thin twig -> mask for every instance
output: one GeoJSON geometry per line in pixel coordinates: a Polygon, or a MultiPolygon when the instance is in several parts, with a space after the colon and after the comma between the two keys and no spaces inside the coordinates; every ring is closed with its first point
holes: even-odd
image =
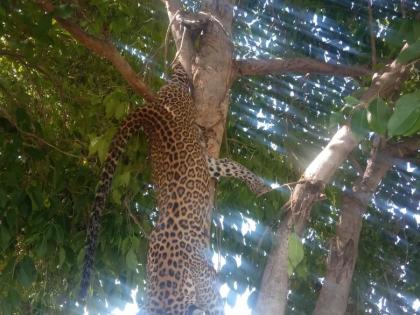
{"type": "Polygon", "coordinates": [[[167,30],[165,35],[164,48],[164,70],[166,74],[168,73],[167,68],[167,57],[168,53],[169,37],[170,30],[172,25],[175,20],[175,18],[179,15],[180,11],[181,10],[177,10],[170,21],[168,25],[167,30]]]}
{"type": "Polygon", "coordinates": [[[299,184],[309,183],[313,182],[310,180],[298,180],[300,181],[291,182],[283,184],[272,190],[276,190],[280,188],[285,187],[290,188],[288,189],[292,191],[292,188],[289,186],[295,186],[299,184]]]}
{"type": "Polygon", "coordinates": [[[377,62],[376,51],[376,38],[373,26],[373,21],[372,4],[372,0],[367,0],[368,4],[368,20],[370,36],[371,54],[371,58],[372,66],[375,66],[377,62]]]}
{"type": "Polygon", "coordinates": [[[44,139],[35,134],[28,132],[27,132],[23,130],[19,127],[17,125],[10,116],[4,109],[0,108],[0,112],[1,112],[4,118],[8,120],[10,124],[12,124],[14,128],[20,132],[22,134],[28,137],[35,139],[39,142],[52,148],[61,153],[70,157],[78,159],[82,159],[82,157],[73,154],[62,150],[56,146],[48,142],[44,139]]]}
{"type": "Polygon", "coordinates": [[[146,233],[136,216],[133,214],[128,206],[129,205],[126,205],[126,209],[129,215],[137,226],[138,226],[139,229],[148,240],[150,240],[150,237],[148,233],[146,233]]]}
{"type": "Polygon", "coordinates": [[[186,32],[186,27],[183,27],[183,35],[182,33],[181,43],[179,49],[178,49],[172,62],[170,63],[172,64],[176,61],[181,51],[183,45],[186,32]]]}

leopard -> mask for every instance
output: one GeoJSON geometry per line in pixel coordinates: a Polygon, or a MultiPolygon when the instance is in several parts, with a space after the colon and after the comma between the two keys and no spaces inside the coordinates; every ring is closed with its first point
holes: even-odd
{"type": "Polygon", "coordinates": [[[210,179],[218,180],[224,176],[237,178],[245,182],[254,194],[261,195],[271,190],[264,180],[254,174],[245,167],[228,159],[218,159],[208,156],[203,146],[200,130],[196,125],[197,110],[192,97],[192,83],[180,62],[176,61],[172,67],[172,75],[165,85],[157,92],[155,100],[137,108],[127,116],[118,129],[112,140],[99,180],[89,218],[80,288],[79,299],[85,301],[93,268],[95,252],[97,246],[101,215],[105,207],[117,163],[124,151],[128,140],[142,129],[148,141],[152,173],[152,180],[157,202],[158,218],[149,237],[149,247],[147,257],[147,267],[146,302],[140,313],[151,315],[163,314],[172,315],[202,314],[219,315],[223,314],[223,301],[219,293],[215,270],[211,263],[209,243],[208,218],[210,199],[210,179]]]}

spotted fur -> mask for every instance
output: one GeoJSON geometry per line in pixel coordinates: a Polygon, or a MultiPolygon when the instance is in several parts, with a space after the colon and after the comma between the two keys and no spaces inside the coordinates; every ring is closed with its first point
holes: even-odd
{"type": "Polygon", "coordinates": [[[264,191],[264,183],[249,171],[233,161],[206,158],[200,140],[200,133],[194,124],[196,112],[190,92],[189,80],[181,65],[177,63],[173,68],[172,79],[158,91],[156,102],[137,109],[122,124],[112,142],[97,189],[88,227],[86,251],[81,284],[81,299],[85,298],[92,269],[100,224],[100,218],[116,166],[129,138],[142,127],[149,141],[149,148],[151,153],[152,175],[157,197],[157,206],[159,210],[159,216],[154,229],[150,236],[147,271],[147,300],[145,311],[148,315],[163,314],[223,314],[223,305],[215,283],[215,271],[208,256],[208,234],[206,220],[209,202],[209,176],[237,176],[244,180],[255,193],[264,191]]]}
{"type": "Polygon", "coordinates": [[[220,159],[216,159],[210,156],[206,156],[207,163],[210,176],[218,180],[222,177],[233,177],[239,179],[245,183],[246,183],[249,188],[252,192],[258,196],[260,196],[272,190],[270,186],[266,185],[264,181],[259,177],[242,165],[236,162],[226,158],[220,159]]]}

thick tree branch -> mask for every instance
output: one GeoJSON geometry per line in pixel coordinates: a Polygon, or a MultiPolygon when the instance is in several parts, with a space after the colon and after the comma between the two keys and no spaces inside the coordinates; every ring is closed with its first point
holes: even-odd
{"type": "MultiPolygon", "coordinates": [[[[332,138],[328,144],[308,166],[300,179],[305,182],[302,184],[298,184],[289,200],[290,206],[290,212],[285,219],[288,223],[282,226],[294,226],[294,230],[298,235],[302,235],[310,215],[313,204],[318,201],[324,187],[331,179],[338,168],[344,161],[352,150],[357,146],[358,142],[351,130],[349,126],[342,126],[332,138]]],[[[284,315],[287,296],[288,278],[282,266],[287,265],[287,254],[276,260],[274,265],[267,264],[266,268],[273,274],[278,274],[278,277],[284,280],[280,283],[273,284],[274,278],[269,276],[264,276],[257,304],[257,308],[260,314],[270,314],[264,310],[276,309],[279,315],[284,315]],[[264,288],[271,288],[270,292],[264,288]]],[[[386,71],[374,79],[370,88],[361,96],[361,105],[366,106],[375,98],[379,96],[385,98],[390,96],[399,89],[407,74],[410,67],[395,61],[388,65],[386,71]]],[[[278,238],[283,231],[279,230],[276,236],[275,245],[272,251],[275,255],[279,248],[287,249],[288,237],[278,238]]],[[[407,49],[407,45],[403,48],[407,49]]]]}
{"type": "Polygon", "coordinates": [[[355,266],[358,254],[358,246],[362,224],[362,215],[366,210],[371,200],[381,181],[395,162],[394,157],[402,158],[416,153],[420,147],[420,138],[410,138],[396,144],[392,143],[385,144],[384,148],[373,147],[362,181],[354,185],[352,191],[344,194],[343,198],[341,216],[336,228],[336,236],[330,241],[330,252],[327,261],[327,270],[323,286],[320,293],[313,315],[339,315],[345,313],[353,276],[355,266]]]}
{"type": "MultiPolygon", "coordinates": [[[[134,91],[148,101],[152,103],[155,99],[154,94],[146,84],[144,84],[130,65],[123,57],[112,43],[95,37],[88,34],[72,21],[58,17],[55,17],[58,23],[66,30],[80,43],[97,55],[106,59],[112,63],[128,84],[132,87],[134,91]]],[[[55,9],[54,5],[48,0],[37,0],[37,2],[46,12],[53,13],[55,9]]]]}
{"type": "Polygon", "coordinates": [[[330,64],[313,59],[307,58],[293,58],[289,59],[275,59],[259,60],[255,59],[243,60],[239,60],[235,61],[235,78],[243,76],[276,74],[291,73],[299,73],[304,74],[311,73],[331,75],[355,77],[359,77],[370,73],[368,69],[358,66],[347,66],[330,64]]]}

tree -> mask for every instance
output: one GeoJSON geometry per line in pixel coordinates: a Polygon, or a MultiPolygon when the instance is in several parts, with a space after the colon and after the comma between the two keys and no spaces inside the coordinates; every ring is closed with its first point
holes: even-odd
{"type": "MultiPolygon", "coordinates": [[[[58,313],[69,304],[77,290],[82,255],[86,219],[100,166],[119,121],[143,101],[152,99],[165,71],[164,60],[178,53],[186,69],[191,69],[195,101],[200,113],[196,122],[206,131],[207,149],[211,156],[229,155],[268,179],[281,183],[298,181],[299,174],[314,156],[313,152],[324,145],[329,133],[327,126],[329,119],[333,129],[339,122],[349,140],[342,141],[349,147],[321,182],[312,183],[304,176],[293,191],[289,213],[278,210],[287,199],[287,192],[272,193],[263,200],[255,200],[243,187],[236,193],[230,193],[233,182],[222,181],[217,188],[217,213],[209,214],[208,225],[213,224],[213,245],[227,259],[219,274],[230,288],[227,301],[230,305],[248,287],[258,287],[271,245],[280,234],[286,241],[281,258],[284,278],[279,288],[287,292],[287,271],[292,274],[288,307],[292,313],[310,313],[315,306],[318,282],[308,277],[323,274],[324,269],[321,257],[326,256],[320,245],[334,235],[332,227],[341,206],[341,188],[350,185],[357,175],[349,165],[334,176],[336,170],[361,140],[361,150],[355,153],[356,165],[366,162],[369,145],[366,129],[397,141],[418,134],[419,123],[418,96],[418,22],[415,18],[416,4],[369,6],[361,1],[353,7],[330,2],[308,1],[284,2],[281,7],[275,2],[242,1],[235,7],[230,1],[186,2],[187,15],[178,1],[152,1],[115,3],[106,1],[60,3],[45,1],[6,1],[0,5],[1,31],[1,145],[0,234],[2,257],[0,261],[2,313],[58,313]],[[324,187],[327,201],[318,207],[314,227],[316,237],[304,236],[315,246],[305,248],[304,259],[298,236],[302,236],[314,198],[310,202],[302,224],[286,224],[304,200],[299,192],[306,193],[308,185],[316,198],[324,187]],[[400,85],[391,97],[375,90],[376,83],[395,72],[388,84],[400,85]],[[353,65],[369,63],[371,47],[375,47],[375,71],[383,75],[370,85],[370,70],[353,65]],[[362,95],[356,93],[347,99],[344,108],[342,97],[353,93],[358,83],[338,77],[363,77],[362,86],[373,86],[362,95]],[[364,27],[376,23],[387,26],[376,43],[364,27]],[[257,223],[256,230],[243,235],[237,231],[248,220],[257,223]],[[280,220],[278,229],[287,228],[284,233],[271,235],[269,224],[280,220]],[[165,40],[168,23],[171,27],[175,48],[165,40]],[[398,69],[382,67],[397,57],[398,69]],[[234,258],[236,254],[243,258],[240,267],[234,258]],[[356,141],[345,120],[350,120],[356,141]],[[330,31],[324,20],[333,25],[334,33],[330,31]],[[333,176],[336,184],[325,187],[333,176]],[[368,8],[376,21],[368,20],[368,8]],[[319,61],[320,51],[327,62],[319,61]],[[409,46],[399,53],[405,41],[409,46]],[[254,126],[257,119],[262,127],[254,126]],[[275,127],[269,135],[270,124],[275,127]]],[[[99,249],[93,295],[89,305],[90,312],[111,312],[105,305],[120,306],[131,300],[130,290],[138,284],[140,298],[144,289],[144,271],[147,240],[156,212],[153,206],[153,189],[147,184],[149,176],[145,139],[141,137],[130,142],[128,151],[118,168],[112,191],[112,200],[105,214],[99,249]]],[[[372,308],[378,314],[382,309],[368,304],[370,296],[379,299],[366,287],[375,288],[385,296],[386,308],[398,310],[410,306],[379,281],[380,269],[374,259],[365,254],[368,250],[399,257],[405,249],[405,271],[413,277],[402,282],[391,268],[392,259],[383,265],[388,268],[383,274],[404,294],[416,296],[419,275],[414,268],[420,257],[408,250],[418,242],[414,217],[399,216],[394,226],[388,223],[395,235],[406,234],[407,246],[393,248],[372,224],[362,230],[361,243],[365,246],[358,259],[363,269],[357,269],[353,280],[356,285],[350,299],[360,312],[372,308]],[[364,232],[372,239],[367,243],[364,232]]],[[[394,202],[415,211],[414,194],[394,193],[394,202]]],[[[381,218],[372,206],[367,212],[386,223],[386,213],[381,218]]],[[[285,293],[278,298],[286,308],[285,293]]],[[[249,299],[251,305],[257,294],[256,290],[249,299]]],[[[411,176],[398,171],[393,176],[411,176]]]]}

